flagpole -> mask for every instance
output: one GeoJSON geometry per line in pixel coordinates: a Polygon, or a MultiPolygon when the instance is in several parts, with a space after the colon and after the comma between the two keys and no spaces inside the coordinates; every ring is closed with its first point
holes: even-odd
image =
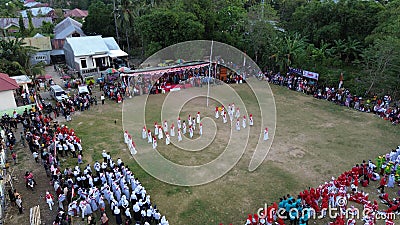
{"type": "Polygon", "coordinates": [[[209,105],[209,95],[210,87],[209,89],[211,74],[212,61],[213,45],[213,41],[212,39],[211,46],[210,54],[209,63],[209,70],[207,82],[208,82],[207,87],[207,108],[209,105]]]}

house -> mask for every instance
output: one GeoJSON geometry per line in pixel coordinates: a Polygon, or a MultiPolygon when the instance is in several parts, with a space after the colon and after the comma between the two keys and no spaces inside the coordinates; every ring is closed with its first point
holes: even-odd
{"type": "Polygon", "coordinates": [[[0,74],[0,110],[5,110],[15,108],[17,107],[14,96],[14,90],[18,89],[20,87],[19,86],[15,80],[10,78],[7,74],[1,73],[0,74]]]}
{"type": "Polygon", "coordinates": [[[32,84],[32,79],[31,79],[26,75],[20,75],[18,76],[14,76],[10,77],[10,78],[15,80],[20,87],[22,87],[22,91],[23,90],[27,93],[29,94],[29,89],[28,84],[32,84]]]}
{"type": "Polygon", "coordinates": [[[31,64],[35,65],[36,64],[40,62],[44,62],[48,66],[51,62],[51,57],[50,57],[52,49],[50,39],[50,37],[46,37],[40,34],[36,34],[34,37],[30,38],[24,38],[24,42],[26,46],[30,46],[35,48],[37,52],[32,56],[31,60],[31,64]]]}
{"type": "Polygon", "coordinates": [[[64,52],[63,48],[64,44],[66,38],[71,37],[75,37],[86,36],[83,31],[82,28],[82,24],[75,20],[69,17],[65,18],[65,19],[55,26],[54,31],[55,37],[51,41],[52,48],[51,57],[53,62],[64,62],[65,60],[64,52]]]}
{"type": "Polygon", "coordinates": [[[53,8],[49,7],[39,7],[35,8],[32,8],[25,10],[20,11],[20,14],[25,18],[29,17],[28,16],[28,11],[30,11],[32,15],[32,17],[44,16],[48,17],[55,18],[55,13],[53,8]]]}
{"type": "Polygon", "coordinates": [[[121,50],[119,46],[113,37],[105,37],[107,38],[103,38],[103,39],[109,50],[109,56],[113,64],[112,65],[120,64],[120,62],[124,62],[125,66],[129,66],[128,59],[128,54],[122,50],[121,50]]]}
{"type": "Polygon", "coordinates": [[[83,19],[88,16],[88,12],[87,10],[83,10],[76,8],[72,10],[65,10],[64,12],[64,16],[67,17],[83,19]]]}
{"type": "MultiPolygon", "coordinates": [[[[0,28],[2,32],[1,32],[3,36],[14,36],[15,33],[19,32],[19,18],[0,18],[0,28]]],[[[48,22],[52,23],[53,22],[51,17],[32,17],[32,23],[34,28],[39,28],[42,26],[43,22],[48,22]]],[[[23,20],[25,28],[29,28],[29,22],[28,18],[23,18],[23,20]]]]}
{"type": "Polygon", "coordinates": [[[29,8],[45,7],[49,6],[48,5],[48,3],[44,3],[33,1],[25,1],[24,3],[24,7],[29,8]]]}
{"type": "Polygon", "coordinates": [[[71,37],[66,39],[64,46],[65,57],[67,65],[72,69],[76,71],[83,76],[94,73],[97,73],[101,70],[103,70],[112,65],[112,61],[120,56],[121,57],[126,57],[129,55],[120,49],[118,45],[112,37],[108,38],[103,38],[100,36],[87,36],[85,37],[71,37]]]}
{"type": "Polygon", "coordinates": [[[54,31],[55,36],[54,39],[59,39],[64,40],[69,37],[75,37],[86,36],[83,31],[82,28],[82,24],[75,20],[69,17],[68,17],[55,26],[54,31]]]}

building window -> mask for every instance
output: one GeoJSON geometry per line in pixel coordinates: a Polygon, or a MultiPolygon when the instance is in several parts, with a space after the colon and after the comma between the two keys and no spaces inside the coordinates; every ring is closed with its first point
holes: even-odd
{"type": "Polygon", "coordinates": [[[83,68],[87,68],[87,64],[86,59],[81,59],[81,67],[83,68]]]}
{"type": "Polygon", "coordinates": [[[35,60],[37,61],[41,61],[44,60],[45,61],[46,60],[46,56],[40,55],[36,56],[35,55],[35,60]]]}

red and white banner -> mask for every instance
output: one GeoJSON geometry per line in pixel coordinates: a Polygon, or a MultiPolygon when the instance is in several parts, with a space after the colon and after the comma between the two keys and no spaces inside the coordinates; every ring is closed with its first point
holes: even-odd
{"type": "Polygon", "coordinates": [[[208,63],[200,63],[200,64],[184,66],[181,66],[169,68],[163,68],[146,71],[139,71],[131,73],[126,73],[120,75],[122,76],[129,76],[148,75],[161,75],[165,73],[176,72],[188,70],[192,69],[196,69],[207,66],[210,64],[208,63]]]}
{"type": "Polygon", "coordinates": [[[314,72],[303,70],[303,77],[306,77],[312,79],[318,80],[319,76],[319,74],[314,72]]]}

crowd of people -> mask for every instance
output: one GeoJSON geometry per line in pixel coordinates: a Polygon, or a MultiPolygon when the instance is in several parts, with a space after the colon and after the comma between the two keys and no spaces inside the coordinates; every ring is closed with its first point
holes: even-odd
{"type": "MultiPolygon", "coordinates": [[[[209,71],[209,66],[203,66],[199,68],[182,69],[178,71],[164,72],[162,74],[155,72],[152,74],[144,74],[132,76],[122,76],[121,79],[113,79],[110,81],[106,82],[100,86],[100,90],[104,92],[104,95],[110,99],[117,101],[120,96],[122,98],[130,96],[136,96],[146,94],[154,94],[165,93],[166,87],[170,86],[179,85],[184,88],[188,85],[195,87],[200,87],[208,82],[212,82],[215,80],[208,77],[209,71]]],[[[211,73],[215,73],[212,69],[211,73]]]]}
{"type": "Polygon", "coordinates": [[[390,153],[377,157],[375,163],[370,160],[366,161],[364,160],[339,176],[315,188],[309,188],[299,193],[297,197],[288,194],[256,214],[249,214],[245,224],[248,225],[278,224],[282,225],[286,224],[303,225],[309,224],[309,220],[316,220],[326,218],[332,215],[337,215],[331,219],[330,225],[356,225],[356,218],[361,218],[365,225],[370,225],[377,224],[378,219],[383,219],[386,225],[394,225],[394,213],[400,213],[400,197],[390,198],[388,193],[384,191],[385,187],[394,188],[395,184],[399,182],[400,170],[400,146],[390,152],[390,153]],[[359,190],[359,186],[366,187],[374,184],[380,194],[378,194],[380,201],[388,207],[381,210],[377,201],[369,199],[369,194],[359,190]],[[362,206],[361,210],[357,209],[352,203],[358,204],[362,206]],[[371,182],[376,180],[376,184],[371,182]]]}
{"type": "MultiPolygon", "coordinates": [[[[53,177],[54,186],[54,190],[57,194],[58,208],[59,212],[53,224],[63,224],[63,221],[71,221],[73,218],[78,217],[83,220],[87,220],[89,224],[94,224],[98,221],[103,225],[109,224],[109,219],[107,214],[112,214],[116,221],[112,224],[123,225],[136,224],[147,225],[153,224],[162,225],[168,225],[169,223],[164,216],[161,215],[156,205],[151,203],[150,196],[140,182],[129,168],[119,157],[115,162],[108,152],[103,151],[104,162],[100,162],[96,161],[93,165],[88,164],[82,169],[78,166],[71,168],[66,168],[63,172],[59,171],[57,176],[53,177]],[[97,220],[95,217],[97,214],[101,216],[97,220]]],[[[53,198],[48,202],[50,209],[54,205],[53,198]]]]}
{"type": "Polygon", "coordinates": [[[338,105],[349,107],[362,112],[373,113],[382,118],[389,121],[394,125],[399,124],[400,120],[400,107],[397,103],[393,101],[391,96],[387,95],[379,97],[376,95],[369,99],[365,99],[361,96],[354,95],[349,90],[342,87],[325,86],[319,85],[317,81],[300,76],[294,72],[290,72],[285,75],[270,72],[264,74],[270,83],[282,86],[285,86],[289,89],[311,95],[319,99],[330,101],[338,105]]]}

